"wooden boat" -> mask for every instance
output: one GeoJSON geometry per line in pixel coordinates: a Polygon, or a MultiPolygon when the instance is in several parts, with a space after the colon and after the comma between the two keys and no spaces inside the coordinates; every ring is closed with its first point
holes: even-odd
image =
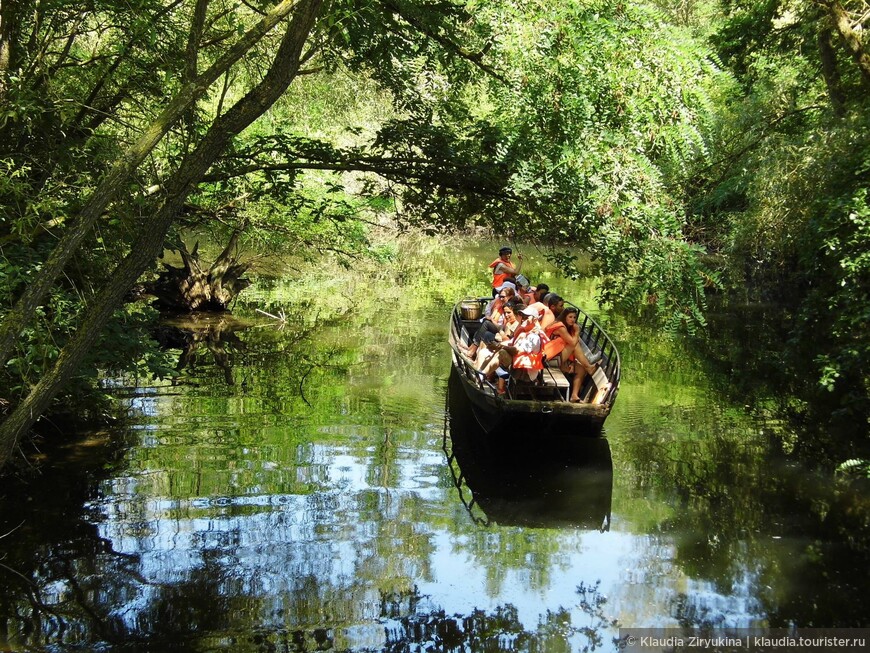
{"type": "Polygon", "coordinates": [[[619,390],[621,367],[619,353],[611,340],[599,325],[579,307],[578,320],[582,341],[591,353],[602,353],[595,375],[588,375],[580,392],[583,403],[570,403],[570,379],[559,369],[557,360],[545,361],[545,367],[535,383],[509,381],[506,395],[499,395],[495,383],[485,379],[459,345],[468,346],[482,321],[484,307],[491,297],[464,299],[456,304],[451,316],[449,336],[453,363],[481,427],[489,433],[507,422],[513,428],[531,424],[538,430],[597,434],[611,410],[619,390]]]}

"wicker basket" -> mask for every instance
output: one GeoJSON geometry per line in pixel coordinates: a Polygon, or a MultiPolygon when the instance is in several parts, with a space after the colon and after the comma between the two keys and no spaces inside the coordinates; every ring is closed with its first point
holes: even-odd
{"type": "Polygon", "coordinates": [[[463,301],[460,305],[460,312],[463,320],[477,320],[481,318],[482,311],[480,302],[474,301],[463,301]]]}

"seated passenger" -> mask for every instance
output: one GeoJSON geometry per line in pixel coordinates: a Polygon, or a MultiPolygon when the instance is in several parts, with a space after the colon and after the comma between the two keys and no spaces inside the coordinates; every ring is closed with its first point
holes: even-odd
{"type": "Polygon", "coordinates": [[[509,282],[506,282],[499,287],[497,296],[488,303],[484,310],[484,314],[487,318],[491,318],[494,311],[500,312],[501,307],[514,297],[516,288],[514,284],[509,282]]]}
{"type": "Polygon", "coordinates": [[[564,308],[564,299],[555,293],[549,293],[546,297],[545,301],[547,308],[541,319],[541,327],[545,329],[557,320],[556,316],[560,315],[564,308]]]}
{"type": "Polygon", "coordinates": [[[587,358],[585,346],[580,339],[580,330],[577,322],[579,310],[573,307],[566,307],[560,314],[557,320],[544,331],[552,343],[561,339],[565,345],[560,354],[560,369],[567,374],[574,374],[571,391],[570,402],[580,402],[579,393],[587,374],[594,374],[597,362],[601,358],[600,354],[587,358]]]}
{"type": "Polygon", "coordinates": [[[538,323],[539,315],[538,310],[528,307],[519,311],[519,316],[522,321],[515,331],[513,338],[503,343],[493,342],[489,346],[499,354],[486,366],[485,371],[490,379],[494,375],[498,377],[497,386],[499,395],[506,393],[506,378],[510,376],[521,379],[534,381],[543,367],[543,359],[542,350],[547,337],[538,323]]]}
{"type": "Polygon", "coordinates": [[[510,338],[519,321],[515,313],[524,306],[515,296],[508,297],[512,291],[507,288],[499,298],[505,297],[506,303],[496,310],[491,317],[483,320],[479,328],[472,337],[472,343],[465,352],[468,357],[474,359],[482,342],[492,341],[494,339],[499,341],[510,338]]]}
{"type": "Polygon", "coordinates": [[[529,306],[537,309],[541,315],[540,325],[545,328],[551,324],[556,320],[556,316],[564,306],[564,301],[555,293],[547,293],[542,299],[531,304],[529,306]],[[555,304],[557,313],[550,306],[555,304]]]}
{"type": "Polygon", "coordinates": [[[518,275],[516,280],[517,292],[517,296],[522,300],[525,305],[528,305],[532,300],[534,289],[530,284],[530,280],[523,275],[518,275]]]}
{"type": "Polygon", "coordinates": [[[545,295],[549,292],[549,286],[543,282],[534,287],[527,286],[526,291],[522,296],[523,301],[527,306],[533,304],[542,300],[545,295]]]}

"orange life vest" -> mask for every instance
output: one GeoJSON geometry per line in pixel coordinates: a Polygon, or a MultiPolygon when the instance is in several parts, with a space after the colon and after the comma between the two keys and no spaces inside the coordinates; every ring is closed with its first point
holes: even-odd
{"type": "Polygon", "coordinates": [[[550,340],[544,346],[542,351],[543,355],[547,360],[551,360],[560,354],[566,345],[565,341],[559,336],[553,337],[554,332],[558,329],[559,326],[564,326],[562,322],[558,321],[550,325],[545,330],[545,334],[550,340]]]}
{"type": "Polygon", "coordinates": [[[533,329],[524,331],[515,335],[511,342],[514,344],[519,343],[529,335],[531,331],[535,331],[541,340],[541,346],[537,352],[530,352],[518,351],[513,359],[512,365],[515,369],[536,370],[541,370],[544,368],[543,361],[543,349],[545,345],[550,340],[537,324],[533,329]]]}
{"type": "Polygon", "coordinates": [[[493,275],[492,288],[499,288],[505,281],[508,278],[513,275],[506,273],[495,274],[495,270],[500,263],[510,265],[509,263],[501,258],[498,258],[490,264],[488,267],[493,269],[493,275]]]}
{"type": "Polygon", "coordinates": [[[545,328],[545,332],[548,338],[553,339],[553,333],[560,327],[565,325],[560,321],[556,321],[545,328]]]}
{"type": "Polygon", "coordinates": [[[548,360],[552,360],[560,354],[565,349],[565,343],[563,339],[559,337],[551,340],[543,347],[543,356],[548,360]]]}

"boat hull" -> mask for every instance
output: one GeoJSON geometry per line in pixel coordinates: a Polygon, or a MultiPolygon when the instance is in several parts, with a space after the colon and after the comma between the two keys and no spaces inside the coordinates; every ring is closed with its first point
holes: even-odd
{"type": "Polygon", "coordinates": [[[476,419],[483,430],[488,433],[506,429],[513,431],[533,428],[537,431],[549,433],[561,433],[595,437],[601,434],[602,428],[609,411],[605,406],[546,401],[503,399],[481,391],[479,387],[454,366],[452,371],[461,385],[476,419]]]}
{"type": "Polygon", "coordinates": [[[448,421],[445,425],[444,448],[453,479],[462,500],[472,519],[481,524],[497,523],[527,527],[567,527],[607,531],[610,526],[613,474],[611,454],[607,438],[586,438],[548,433],[545,447],[537,433],[515,429],[485,433],[479,428],[466,393],[461,389],[458,375],[453,373],[448,386],[448,421]]]}
{"type": "Polygon", "coordinates": [[[600,434],[605,420],[609,414],[619,389],[620,365],[618,352],[609,338],[593,320],[585,315],[579,332],[587,349],[598,351],[601,362],[592,377],[587,378],[579,392],[588,402],[569,402],[569,382],[558,369],[547,365],[535,383],[514,382],[509,385],[505,394],[499,394],[493,382],[484,378],[464,352],[483,319],[467,320],[464,311],[474,301],[482,308],[488,298],[479,298],[474,300],[465,300],[456,305],[451,318],[449,341],[451,347],[453,368],[480,426],[488,433],[500,430],[514,430],[531,427],[542,433],[559,433],[596,436],[600,434]]]}

